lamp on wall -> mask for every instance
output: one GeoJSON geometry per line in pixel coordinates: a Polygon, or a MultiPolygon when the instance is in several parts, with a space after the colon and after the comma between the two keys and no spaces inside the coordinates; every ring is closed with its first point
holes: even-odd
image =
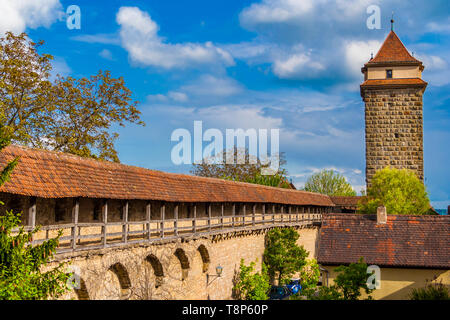
{"type": "Polygon", "coordinates": [[[207,285],[211,284],[210,283],[209,281],[210,277],[218,278],[221,277],[223,271],[223,267],[219,265],[217,267],[216,265],[215,271],[216,269],[216,274],[214,275],[207,274],[207,285]]]}

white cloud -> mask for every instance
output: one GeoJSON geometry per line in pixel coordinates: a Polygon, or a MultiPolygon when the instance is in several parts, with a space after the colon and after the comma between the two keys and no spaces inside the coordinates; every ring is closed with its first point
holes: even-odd
{"type": "Polygon", "coordinates": [[[244,9],[240,16],[242,22],[251,24],[262,23],[275,23],[284,22],[299,18],[303,15],[309,13],[314,8],[315,2],[319,2],[322,0],[305,0],[301,1],[291,0],[264,0],[260,3],[254,3],[249,7],[244,9]]]}
{"type": "Polygon", "coordinates": [[[215,46],[210,41],[203,44],[191,43],[179,43],[175,44],[167,43],[162,38],[158,36],[159,27],[156,22],[152,20],[149,14],[136,7],[121,7],[117,13],[116,20],[120,27],[120,37],[122,46],[127,50],[132,61],[143,65],[166,69],[195,67],[201,65],[225,65],[229,66],[235,64],[230,54],[224,50],[215,46]]]}
{"type": "Polygon", "coordinates": [[[361,67],[370,60],[370,55],[372,52],[375,56],[378,51],[381,47],[382,43],[376,40],[371,40],[369,41],[348,41],[345,45],[345,57],[346,65],[351,74],[355,78],[361,78],[361,67]]]}
{"type": "Polygon", "coordinates": [[[103,49],[100,53],[99,51],[99,56],[105,59],[109,60],[113,60],[113,57],[111,51],[107,49],[103,49]]]}
{"type": "Polygon", "coordinates": [[[89,43],[95,43],[113,45],[120,45],[121,42],[119,36],[116,34],[96,34],[92,35],[81,35],[72,37],[71,39],[77,41],[89,43]]]}
{"type": "Polygon", "coordinates": [[[44,27],[49,28],[51,24],[58,20],[62,16],[63,12],[61,11],[62,7],[59,0],[42,0],[38,1],[32,0],[0,0],[0,35],[7,31],[11,31],[14,33],[24,32],[28,28],[35,29],[39,27],[44,27]]]}
{"type": "Polygon", "coordinates": [[[53,68],[51,72],[51,77],[52,79],[56,78],[56,75],[61,75],[59,76],[65,77],[72,73],[71,69],[64,58],[60,57],[54,57],[54,59],[52,62],[52,66],[53,68]]]}
{"type": "Polygon", "coordinates": [[[211,76],[213,75],[203,75],[198,79],[186,85],[181,87],[180,90],[196,96],[204,96],[225,97],[235,95],[243,91],[243,87],[235,80],[230,78],[211,76]]]}
{"type": "Polygon", "coordinates": [[[186,102],[188,100],[188,96],[185,93],[181,92],[174,91],[170,91],[168,94],[168,98],[169,97],[173,100],[179,102],[186,102]]]}
{"type": "Polygon", "coordinates": [[[286,59],[282,60],[275,60],[273,66],[273,70],[274,74],[281,78],[285,79],[296,78],[309,78],[317,76],[319,72],[324,70],[325,66],[318,62],[312,60],[309,54],[302,53],[298,53],[290,56],[286,59]]]}

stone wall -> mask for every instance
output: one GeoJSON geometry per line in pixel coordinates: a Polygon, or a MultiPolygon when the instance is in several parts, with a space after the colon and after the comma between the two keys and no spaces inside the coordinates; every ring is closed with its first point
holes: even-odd
{"type": "MultiPolygon", "coordinates": [[[[258,229],[235,232],[227,232],[207,237],[185,239],[162,243],[157,243],[104,249],[57,256],[51,267],[62,261],[70,261],[72,266],[80,267],[82,281],[80,289],[65,296],[64,299],[135,299],[139,300],[156,299],[192,299],[196,300],[213,299],[231,299],[233,282],[239,269],[240,260],[244,259],[246,264],[256,260],[259,268],[262,260],[265,244],[265,236],[269,229],[258,229]],[[224,269],[221,276],[217,277],[215,269],[219,265],[224,269]]],[[[317,227],[297,228],[300,235],[298,243],[310,251],[310,256],[314,256],[316,251],[318,231],[317,227]]]]}
{"type": "Polygon", "coordinates": [[[366,180],[368,187],[372,178],[376,171],[388,166],[395,168],[406,168],[414,171],[423,182],[424,176],[423,151],[423,103],[422,101],[423,89],[415,88],[409,88],[407,89],[368,89],[364,90],[366,132],[365,136],[366,146],[366,180]]]}

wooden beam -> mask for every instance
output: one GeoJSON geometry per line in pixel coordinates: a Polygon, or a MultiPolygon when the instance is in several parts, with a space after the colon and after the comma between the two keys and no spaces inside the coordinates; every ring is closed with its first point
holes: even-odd
{"type": "Polygon", "coordinates": [[[211,220],[212,214],[211,210],[212,211],[211,205],[209,202],[208,207],[208,229],[210,233],[211,231],[211,220]]]}
{"type": "Polygon", "coordinates": [[[78,229],[79,209],[79,199],[77,198],[75,198],[74,203],[74,205],[72,209],[72,222],[74,225],[72,228],[72,249],[75,250],[76,248],[78,233],[78,229]]]}
{"type": "Polygon", "coordinates": [[[107,231],[108,213],[108,200],[105,200],[103,205],[102,208],[102,220],[103,224],[102,228],[103,238],[103,246],[106,247],[107,241],[107,231]]]}
{"type": "Polygon", "coordinates": [[[35,228],[36,224],[36,199],[35,197],[31,197],[30,200],[30,205],[28,211],[28,225],[33,229],[35,228]]]}
{"type": "Polygon", "coordinates": [[[147,230],[147,239],[150,240],[151,238],[151,204],[149,201],[146,205],[146,212],[147,230]]]}
{"type": "Polygon", "coordinates": [[[252,224],[254,227],[255,223],[256,209],[256,204],[253,204],[252,213],[252,224]]]}
{"type": "Polygon", "coordinates": [[[164,228],[165,212],[165,206],[164,202],[161,206],[160,211],[161,220],[160,225],[160,238],[164,238],[164,228]]]}
{"type": "Polygon", "coordinates": [[[128,215],[129,203],[130,202],[126,201],[122,209],[123,211],[123,224],[124,222],[122,229],[122,241],[125,243],[129,242],[128,241],[128,215]]]}
{"type": "Polygon", "coordinates": [[[272,205],[272,223],[275,223],[275,211],[276,213],[275,205],[272,205]]]}
{"type": "Polygon", "coordinates": [[[177,205],[179,204],[175,205],[174,212],[174,232],[175,236],[178,236],[178,217],[179,205],[177,205]]]}
{"type": "Polygon", "coordinates": [[[266,206],[264,203],[262,206],[262,211],[263,217],[262,215],[263,224],[265,224],[266,207],[266,206]]]}
{"type": "Polygon", "coordinates": [[[243,226],[245,226],[246,212],[246,205],[244,202],[243,207],[243,219],[242,217],[243,226]]]}
{"type": "Polygon", "coordinates": [[[196,226],[197,210],[197,206],[195,203],[194,207],[193,218],[192,222],[193,226],[193,233],[196,234],[196,226]]]}
{"type": "Polygon", "coordinates": [[[234,229],[235,225],[235,220],[236,210],[235,205],[233,202],[232,209],[232,226],[234,229]]]}
{"type": "Polygon", "coordinates": [[[224,205],[222,202],[221,207],[221,221],[220,219],[221,223],[221,229],[225,228],[224,227],[224,205]]]}

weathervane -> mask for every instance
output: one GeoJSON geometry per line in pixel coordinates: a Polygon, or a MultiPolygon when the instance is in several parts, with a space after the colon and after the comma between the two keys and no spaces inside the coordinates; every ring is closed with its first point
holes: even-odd
{"type": "Polygon", "coordinates": [[[391,27],[391,31],[394,31],[394,11],[392,12],[391,27]]]}

